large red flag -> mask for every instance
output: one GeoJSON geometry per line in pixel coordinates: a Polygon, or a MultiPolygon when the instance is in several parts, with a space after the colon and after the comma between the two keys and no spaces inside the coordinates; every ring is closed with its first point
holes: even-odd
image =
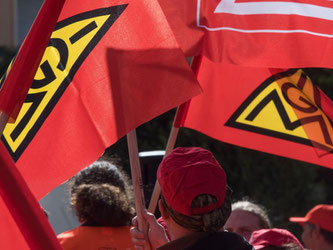
{"type": "Polygon", "coordinates": [[[65,4],[24,104],[19,114],[15,124],[7,124],[2,139],[24,178],[35,195],[39,199],[52,189],[98,158],[106,148],[135,127],[172,108],[200,93],[201,89],[173,35],[157,2],[146,0],[118,0],[111,3],[104,1],[76,0],[68,0],[65,4]]]}
{"type": "Polygon", "coordinates": [[[304,73],[302,70],[294,70],[280,71],[261,68],[250,68],[226,64],[216,64],[203,57],[198,74],[198,79],[202,85],[204,90],[203,94],[192,99],[185,122],[185,126],[202,132],[216,139],[229,143],[265,152],[333,168],[333,135],[332,118],[333,102],[319,90],[304,73]]]}
{"type": "Polygon", "coordinates": [[[4,133],[3,140],[24,177],[38,198],[42,197],[48,191],[100,156],[106,148],[137,126],[170,109],[198,94],[201,90],[158,5],[148,0],[131,1],[119,0],[108,4],[93,1],[71,0],[66,2],[34,81],[21,111],[15,124],[7,124],[4,133]]]}
{"type": "Polygon", "coordinates": [[[216,62],[223,62],[249,66],[283,68],[320,67],[333,68],[333,62],[330,56],[333,52],[333,2],[328,0],[276,0],[272,1],[258,0],[190,0],[179,1],[173,0],[159,0],[165,14],[181,46],[188,56],[201,54],[216,62]]]}

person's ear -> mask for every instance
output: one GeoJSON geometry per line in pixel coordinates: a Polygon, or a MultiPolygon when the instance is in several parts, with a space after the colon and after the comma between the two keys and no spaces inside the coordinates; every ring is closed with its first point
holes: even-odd
{"type": "Polygon", "coordinates": [[[165,220],[169,218],[169,214],[165,206],[163,201],[161,200],[163,199],[160,199],[158,205],[159,205],[159,209],[161,213],[161,215],[163,218],[165,220]]]}

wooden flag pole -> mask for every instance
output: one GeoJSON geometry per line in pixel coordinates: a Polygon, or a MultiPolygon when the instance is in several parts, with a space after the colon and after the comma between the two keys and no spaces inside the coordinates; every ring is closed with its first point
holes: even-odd
{"type": "MultiPolygon", "coordinates": [[[[164,157],[166,157],[173,149],[175,145],[177,138],[180,126],[182,126],[186,116],[190,103],[191,99],[178,107],[175,116],[173,124],[168,140],[166,148],[164,157]]],[[[161,192],[161,188],[157,180],[156,180],[148,209],[149,212],[154,214],[156,209],[159,198],[161,192]]],[[[200,67],[201,61],[202,56],[198,56],[193,58],[191,65],[191,67],[196,76],[197,76],[200,67]]]]}
{"type": "MultiPolygon", "coordinates": [[[[6,149],[2,143],[0,143],[0,193],[8,209],[30,248],[39,250],[46,249],[62,249],[43,211],[25,181],[16,167],[14,162],[6,149]]],[[[0,113],[0,130],[2,134],[7,121],[8,121],[8,116],[4,113],[0,113]]]]}
{"type": "MultiPolygon", "coordinates": [[[[166,157],[173,149],[175,145],[179,130],[179,127],[175,127],[175,123],[177,115],[179,114],[179,110],[180,108],[178,106],[177,111],[175,116],[175,120],[170,133],[167,144],[164,157],[166,157]]],[[[156,209],[159,198],[161,192],[161,188],[157,180],[156,180],[151,198],[148,209],[149,212],[154,214],[156,209]]]]}
{"type": "MultiPolygon", "coordinates": [[[[145,208],[145,204],[142,179],[141,170],[138,151],[138,145],[137,141],[136,130],[134,129],[127,134],[127,141],[128,145],[129,155],[131,170],[133,189],[134,189],[135,201],[137,216],[138,223],[138,227],[140,231],[144,232],[146,240],[148,237],[148,231],[147,224],[142,215],[145,208]]],[[[149,243],[145,247],[145,249],[150,249],[149,243]]]]}

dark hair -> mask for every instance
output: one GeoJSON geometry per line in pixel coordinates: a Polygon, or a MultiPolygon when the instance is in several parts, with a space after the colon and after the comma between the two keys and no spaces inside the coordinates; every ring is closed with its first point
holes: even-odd
{"type": "Polygon", "coordinates": [[[257,216],[259,220],[259,225],[261,229],[266,229],[271,228],[271,223],[267,214],[267,212],[265,208],[261,205],[254,203],[256,202],[251,201],[247,198],[244,198],[240,201],[238,201],[232,204],[232,211],[234,211],[239,210],[248,212],[253,214],[257,216]]]}
{"type": "Polygon", "coordinates": [[[71,188],[71,205],[74,207],[80,222],[88,225],[99,226],[108,226],[113,227],[129,225],[135,212],[133,204],[133,198],[132,191],[129,185],[127,176],[114,165],[106,161],[96,161],[88,167],[81,171],[73,178],[71,188]]]}
{"type": "MultiPolygon", "coordinates": [[[[174,210],[167,204],[165,200],[162,195],[162,200],[170,215],[173,220],[178,224],[183,227],[196,232],[216,232],[220,230],[224,225],[229,217],[231,213],[231,198],[232,190],[227,186],[225,198],[223,204],[218,208],[208,213],[198,215],[188,216],[181,214],[174,210]]],[[[202,207],[212,203],[216,203],[218,201],[213,195],[204,194],[196,197],[192,202],[191,207],[194,208],[202,207]]]]}
{"type": "Polygon", "coordinates": [[[285,244],[281,246],[273,246],[273,245],[265,247],[266,248],[262,248],[262,250],[302,250],[302,247],[295,243],[288,243],[290,244],[285,244]]]}

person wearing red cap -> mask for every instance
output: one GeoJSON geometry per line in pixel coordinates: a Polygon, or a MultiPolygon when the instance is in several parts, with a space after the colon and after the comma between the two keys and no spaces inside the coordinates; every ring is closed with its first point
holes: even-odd
{"type": "Polygon", "coordinates": [[[166,225],[171,238],[169,243],[165,233],[163,227],[158,223],[153,215],[147,212],[143,213],[149,227],[148,234],[148,239],[144,239],[144,234],[137,229],[137,222],[134,220],[134,227],[131,228],[132,240],[137,249],[143,249],[144,244],[148,241],[153,250],[157,248],[161,250],[172,249],[215,249],[252,250],[253,248],[245,239],[237,234],[223,231],[219,232],[223,227],[231,212],[231,191],[227,186],[225,173],[212,154],[212,153],[204,149],[196,147],[188,148],[176,148],[166,157],[162,161],[158,169],[157,176],[158,181],[161,187],[162,197],[159,203],[159,208],[166,225]]]}
{"type": "Polygon", "coordinates": [[[302,250],[304,249],[300,242],[298,240],[292,233],[287,230],[283,229],[273,228],[271,229],[263,229],[254,231],[250,239],[250,242],[256,250],[302,250]]]}
{"type": "Polygon", "coordinates": [[[307,213],[305,217],[291,217],[288,219],[292,222],[295,222],[299,224],[303,227],[302,241],[307,249],[316,250],[333,250],[333,205],[328,205],[322,204],[314,207],[307,213]]]}

